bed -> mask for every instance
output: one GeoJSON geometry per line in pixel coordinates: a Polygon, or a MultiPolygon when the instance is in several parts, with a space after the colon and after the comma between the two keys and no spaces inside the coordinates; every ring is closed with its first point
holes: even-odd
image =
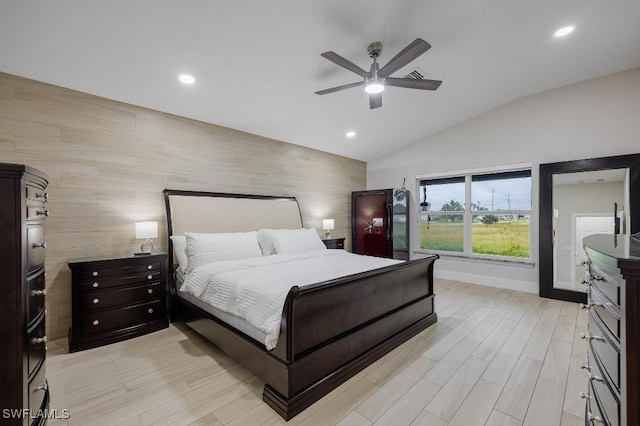
{"type": "MultiPolygon", "coordinates": [[[[296,198],[173,190],[165,189],[164,193],[167,217],[170,257],[169,310],[172,320],[182,321],[246,367],[264,381],[263,400],[283,418],[289,420],[370,364],[437,321],[434,305],[433,276],[434,256],[403,262],[391,262],[375,269],[291,287],[283,293],[284,303],[278,321],[275,343],[268,349],[262,335],[226,313],[217,311],[192,294],[179,290],[184,276],[179,268],[173,241],[177,237],[191,233],[213,234],[220,233],[247,233],[263,229],[288,230],[303,234],[303,225],[299,206],[296,198]]],[[[329,249],[323,256],[336,259],[347,255],[329,249]]],[[[248,263],[264,263],[263,258],[248,263]]]]}

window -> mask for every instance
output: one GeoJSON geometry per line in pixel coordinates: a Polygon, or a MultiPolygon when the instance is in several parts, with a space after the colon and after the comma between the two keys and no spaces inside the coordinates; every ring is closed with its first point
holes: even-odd
{"type": "Polygon", "coordinates": [[[460,253],[477,256],[495,256],[525,259],[530,257],[531,177],[531,169],[519,170],[462,173],[456,176],[421,178],[420,183],[420,248],[431,251],[460,253]]]}

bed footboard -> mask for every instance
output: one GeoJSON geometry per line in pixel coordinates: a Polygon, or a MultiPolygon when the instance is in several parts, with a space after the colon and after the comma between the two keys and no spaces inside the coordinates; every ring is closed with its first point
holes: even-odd
{"type": "Polygon", "coordinates": [[[291,418],[370,364],[436,321],[433,296],[433,265],[438,256],[432,256],[315,285],[292,288],[285,302],[280,337],[272,354],[285,361],[286,370],[265,385],[263,400],[287,420],[291,418]]]}

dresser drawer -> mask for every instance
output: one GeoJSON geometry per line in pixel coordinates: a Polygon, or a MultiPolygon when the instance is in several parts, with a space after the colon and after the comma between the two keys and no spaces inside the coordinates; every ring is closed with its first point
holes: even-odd
{"type": "Polygon", "coordinates": [[[27,245],[26,249],[27,253],[27,269],[32,270],[44,265],[45,257],[45,250],[46,244],[45,240],[44,227],[43,225],[32,225],[27,227],[27,245]]]}
{"type": "Polygon", "coordinates": [[[37,374],[29,381],[28,390],[28,405],[31,413],[34,417],[42,407],[48,392],[48,385],[46,379],[46,365],[44,362],[37,372],[37,374]]]}
{"type": "Polygon", "coordinates": [[[87,334],[98,333],[143,323],[160,318],[165,315],[165,309],[164,305],[160,299],[149,302],[105,311],[97,311],[93,313],[82,315],[80,320],[81,334],[87,334]]]}
{"type": "Polygon", "coordinates": [[[592,305],[591,310],[596,312],[599,318],[611,334],[619,344],[620,338],[620,320],[619,307],[614,304],[601,294],[597,288],[590,286],[590,298],[592,305]]]}
{"type": "Polygon", "coordinates": [[[585,410],[585,426],[591,426],[595,424],[604,424],[604,418],[598,406],[592,391],[590,385],[588,391],[589,398],[586,399],[585,410]]]}
{"type": "Polygon", "coordinates": [[[620,389],[620,354],[618,346],[612,341],[611,337],[604,329],[604,327],[597,318],[595,313],[591,312],[588,315],[588,333],[592,336],[589,340],[589,347],[592,354],[590,357],[591,363],[594,364],[592,358],[597,357],[598,361],[615,386],[620,389]]]}
{"type": "Polygon", "coordinates": [[[623,281],[617,269],[613,270],[605,264],[598,263],[598,264],[590,264],[591,285],[597,288],[605,297],[618,306],[620,306],[620,283],[623,281]]]}
{"type": "Polygon", "coordinates": [[[592,362],[590,364],[592,375],[590,381],[591,409],[593,410],[596,406],[600,413],[600,417],[604,420],[607,425],[617,426],[620,425],[620,403],[617,397],[607,384],[606,379],[602,378],[601,372],[598,369],[596,363],[592,362]]]}
{"type": "Polygon", "coordinates": [[[27,299],[27,321],[29,325],[45,310],[45,297],[46,293],[45,288],[45,279],[44,268],[36,275],[30,278],[27,283],[28,294],[27,299]]]}
{"type": "Polygon", "coordinates": [[[161,296],[161,286],[159,282],[155,282],[146,285],[142,285],[134,287],[120,288],[103,291],[83,292],[80,297],[80,310],[85,313],[121,305],[129,305],[156,299],[161,296]]]}
{"type": "Polygon", "coordinates": [[[161,271],[145,271],[123,276],[100,276],[80,283],[80,291],[83,293],[97,290],[108,289],[127,286],[138,284],[156,282],[160,280],[161,276],[161,271]]]}
{"type": "Polygon", "coordinates": [[[44,362],[46,351],[46,344],[45,315],[43,314],[38,318],[39,320],[34,327],[29,330],[27,334],[28,338],[28,375],[31,376],[36,369],[44,362]]]}

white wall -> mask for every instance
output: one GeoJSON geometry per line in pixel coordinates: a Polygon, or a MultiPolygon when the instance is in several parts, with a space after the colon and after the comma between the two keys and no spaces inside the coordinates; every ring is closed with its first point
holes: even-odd
{"type": "MultiPolygon", "coordinates": [[[[538,180],[539,164],[579,159],[628,154],[640,152],[640,68],[639,68],[536,94],[517,100],[369,162],[367,168],[369,189],[399,186],[405,176],[412,194],[416,196],[415,178],[416,174],[504,165],[525,162],[532,162],[532,258],[536,264],[532,267],[526,267],[448,258],[442,258],[436,262],[435,274],[439,277],[534,292],[538,292],[538,180]]],[[[412,248],[417,247],[417,222],[411,221],[412,248]]]]}

